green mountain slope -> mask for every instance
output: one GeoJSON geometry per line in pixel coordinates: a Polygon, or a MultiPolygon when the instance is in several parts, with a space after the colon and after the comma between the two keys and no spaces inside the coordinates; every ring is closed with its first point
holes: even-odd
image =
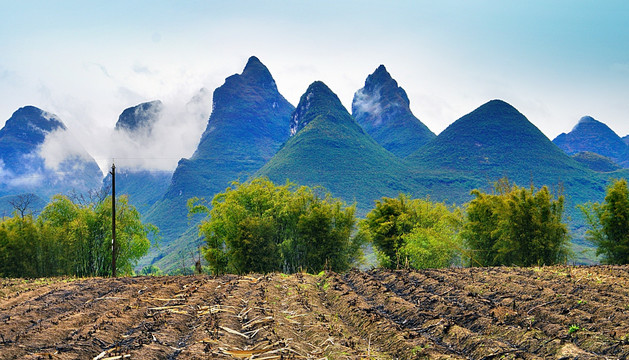
{"type": "Polygon", "coordinates": [[[584,166],[591,170],[599,172],[610,172],[619,170],[621,167],[615,162],[611,159],[593,152],[583,151],[570,156],[575,160],[584,166]]]}
{"type": "MultiPolygon", "coordinates": [[[[186,231],[196,222],[188,220],[186,204],[189,198],[200,197],[211,200],[216,193],[223,191],[234,179],[244,181],[266,163],[277,151],[281,145],[289,136],[290,116],[294,108],[278,91],[275,82],[267,68],[255,57],[251,57],[241,74],[228,77],[223,85],[214,91],[212,112],[197,149],[191,158],[180,160],[164,197],[153,206],[146,216],[147,220],[158,226],[161,231],[163,247],[171,249],[183,249],[196,235],[196,231],[186,231]],[[178,239],[187,232],[188,236],[178,239]],[[178,242],[174,247],[171,242],[178,242]]],[[[148,259],[149,263],[158,254],[154,252],[148,259]]],[[[173,259],[162,259],[160,264],[173,259]]]]}
{"type": "Polygon", "coordinates": [[[366,134],[342,105],[337,96],[322,82],[313,82],[302,97],[292,117],[291,130],[294,134],[270,161],[256,173],[256,176],[265,176],[277,183],[283,183],[287,180],[303,185],[322,185],[335,196],[340,197],[349,203],[356,201],[359,214],[363,214],[373,206],[373,201],[383,196],[395,196],[401,192],[418,192],[420,187],[402,160],[387,151],[366,134]]]}
{"type": "Polygon", "coordinates": [[[355,93],[352,104],[352,114],[359,125],[377,142],[395,155],[403,158],[415,151],[435,137],[434,133],[414,116],[409,108],[410,102],[406,93],[388,73],[384,65],[380,65],[375,72],[367,77],[364,87],[355,93]]]}
{"type": "Polygon", "coordinates": [[[605,124],[594,119],[591,117],[587,116],[580,119],[577,125],[568,133],[563,133],[556,137],[553,141],[557,146],[565,152],[570,155],[585,151],[595,153],[609,158],[625,167],[629,167],[629,148],[620,136],[619,136],[605,124]]]}
{"type": "Polygon", "coordinates": [[[532,176],[541,180],[558,182],[564,175],[588,175],[582,166],[565,154],[556,146],[523,115],[510,105],[500,100],[492,100],[453,123],[432,141],[406,159],[418,168],[454,171],[488,179],[494,179],[507,176],[520,183],[529,183],[532,176]]]}

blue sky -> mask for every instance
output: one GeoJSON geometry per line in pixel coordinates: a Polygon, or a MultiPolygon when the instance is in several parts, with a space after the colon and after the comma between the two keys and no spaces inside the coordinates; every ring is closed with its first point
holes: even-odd
{"type": "MultiPolygon", "coordinates": [[[[366,77],[382,63],[409,95],[413,113],[436,133],[489,100],[499,98],[511,103],[550,138],[570,130],[584,114],[605,122],[622,137],[629,132],[629,1],[239,1],[109,1],[0,1],[4,15],[0,24],[0,121],[7,120],[16,109],[29,103],[59,115],[96,158],[110,156],[110,145],[98,135],[112,127],[123,109],[156,98],[172,104],[184,103],[203,86],[212,91],[230,75],[241,72],[249,56],[256,55],[270,69],[282,94],[294,105],[310,83],[322,79],[349,108],[354,92],[363,86],[366,77]]],[[[189,155],[190,148],[174,150],[173,159],[189,155]]],[[[192,138],[200,136],[198,123],[188,135],[192,138]]]]}

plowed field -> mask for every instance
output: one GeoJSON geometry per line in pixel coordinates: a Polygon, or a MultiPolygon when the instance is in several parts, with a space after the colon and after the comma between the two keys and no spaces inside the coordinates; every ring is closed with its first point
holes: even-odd
{"type": "Polygon", "coordinates": [[[629,266],[597,267],[472,268],[414,271],[377,270],[316,276],[301,274],[288,276],[280,274],[237,276],[142,277],[107,279],[0,280],[0,359],[300,359],[304,358],[351,359],[620,359],[629,357],[629,266]]]}

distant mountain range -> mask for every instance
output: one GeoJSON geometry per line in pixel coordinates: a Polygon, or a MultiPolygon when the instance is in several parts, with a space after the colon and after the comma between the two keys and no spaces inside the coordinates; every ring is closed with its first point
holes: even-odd
{"type": "MultiPolygon", "coordinates": [[[[459,119],[437,136],[412,114],[407,95],[381,64],[367,79],[364,86],[354,94],[351,116],[330,88],[318,80],[310,85],[295,108],[280,94],[269,70],[255,57],[250,57],[241,73],[229,77],[213,93],[211,113],[194,155],[180,160],[174,172],[144,170],[122,164],[117,169],[117,194],[127,194],[146,220],[158,226],[162,235],[161,245],[141,261],[140,266],[155,264],[166,270],[178,265],[179,258],[189,257],[201,243],[197,229],[199,217],[188,218],[186,204],[193,196],[209,201],[236,180],[243,181],[263,175],[278,183],[291,181],[301,185],[322,186],[334,196],[356,205],[358,215],[362,216],[374,206],[374,201],[384,196],[396,196],[400,193],[450,203],[463,204],[471,199],[470,191],[475,188],[491,191],[493,182],[504,176],[521,186],[548,186],[557,191],[563,190],[567,198],[566,210],[578,245],[583,247],[583,220],[574,205],[588,201],[602,201],[609,178],[627,177],[629,171],[619,166],[627,164],[627,137],[621,138],[603,124],[589,117],[583,118],[570,133],[560,135],[552,142],[515,108],[502,100],[492,100],[459,119]]],[[[26,107],[17,111],[0,131],[0,196],[32,193],[47,201],[52,194],[77,189],[93,189],[110,183],[109,177],[104,179],[93,159],[73,141],[57,142],[69,147],[60,153],[79,153],[60,159],[49,145],[62,134],[70,139],[63,123],[55,116],[33,107],[26,107]],[[75,169],[70,178],[67,169],[75,169]]],[[[114,133],[139,144],[151,138],[154,127],[164,110],[164,104],[156,100],[125,109],[119,117],[114,133]]],[[[204,97],[200,94],[187,105],[197,107],[204,97]]]]}

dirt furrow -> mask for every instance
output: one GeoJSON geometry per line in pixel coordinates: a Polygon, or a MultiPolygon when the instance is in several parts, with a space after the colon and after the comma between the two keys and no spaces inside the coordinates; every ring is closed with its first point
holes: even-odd
{"type": "Polygon", "coordinates": [[[3,279],[0,283],[0,359],[82,359],[126,357],[141,359],[323,359],[540,359],[629,359],[629,266],[606,266],[584,267],[557,266],[533,268],[467,268],[409,271],[377,270],[324,275],[280,274],[211,277],[205,276],[19,280],[3,279]]]}

